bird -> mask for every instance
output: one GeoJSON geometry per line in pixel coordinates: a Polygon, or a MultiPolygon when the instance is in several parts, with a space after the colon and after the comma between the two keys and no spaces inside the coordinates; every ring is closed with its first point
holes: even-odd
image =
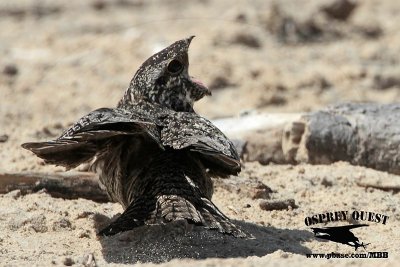
{"type": "Polygon", "coordinates": [[[30,142],[22,144],[22,147],[29,150],[44,160],[45,164],[52,164],[65,167],[69,170],[85,163],[90,165],[89,169],[98,175],[100,184],[106,191],[110,199],[121,204],[125,210],[121,215],[97,234],[104,236],[110,236],[144,225],[165,224],[176,221],[201,226],[205,229],[213,230],[236,237],[244,237],[248,235],[222,213],[211,200],[213,193],[212,177],[226,178],[232,175],[238,175],[242,167],[239,156],[233,144],[212,122],[196,113],[193,107],[195,102],[211,94],[209,88],[199,80],[189,75],[189,63],[188,50],[194,35],[175,42],[147,59],[137,70],[123,96],[115,108],[99,108],[84,116],[54,140],[43,142],[30,142]]]}
{"type": "Polygon", "coordinates": [[[349,230],[357,228],[368,226],[367,224],[357,224],[353,225],[339,226],[333,227],[315,228],[311,228],[314,233],[316,238],[324,239],[339,243],[345,244],[355,248],[356,251],[360,247],[367,248],[365,247],[371,243],[364,243],[359,241],[359,239],[349,230]]]}

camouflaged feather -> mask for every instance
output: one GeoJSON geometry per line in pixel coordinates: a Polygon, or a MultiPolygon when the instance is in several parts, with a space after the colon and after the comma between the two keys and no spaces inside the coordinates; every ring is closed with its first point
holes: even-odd
{"type": "Polygon", "coordinates": [[[126,209],[121,216],[99,233],[105,235],[112,235],[144,224],[163,223],[183,219],[210,229],[216,229],[220,232],[242,237],[246,235],[223,215],[211,201],[213,190],[211,176],[226,177],[231,174],[237,174],[241,168],[238,154],[233,145],[219,129],[206,119],[196,114],[193,109],[193,103],[209,93],[208,88],[188,75],[188,59],[187,50],[193,37],[178,41],[146,60],[136,73],[117,108],[102,108],[91,112],[79,120],[54,141],[25,143],[23,147],[30,150],[50,164],[56,164],[71,168],[90,161],[90,169],[99,175],[99,179],[112,200],[119,202],[126,209]],[[175,60],[180,72],[169,71],[169,64],[175,60]]]}

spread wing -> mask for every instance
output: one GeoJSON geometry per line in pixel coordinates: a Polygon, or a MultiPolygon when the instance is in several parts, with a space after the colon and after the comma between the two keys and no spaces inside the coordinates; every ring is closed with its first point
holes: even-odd
{"type": "Polygon", "coordinates": [[[176,149],[188,149],[201,160],[210,171],[211,175],[225,176],[238,173],[241,169],[240,160],[234,145],[225,135],[208,120],[199,116],[195,113],[179,112],[144,105],[130,106],[129,110],[104,108],[96,110],[83,117],[54,141],[25,143],[22,146],[36,154],[40,158],[44,159],[46,163],[60,165],[70,168],[75,167],[94,158],[99,151],[103,151],[112,146],[115,142],[128,136],[139,135],[153,141],[162,149],[169,147],[176,149]]]}
{"type": "Polygon", "coordinates": [[[57,139],[53,141],[24,143],[22,147],[31,151],[41,158],[47,163],[61,165],[70,168],[76,167],[80,164],[91,160],[99,150],[106,149],[111,143],[111,141],[129,135],[144,135],[153,140],[161,146],[160,139],[160,135],[156,125],[152,123],[152,118],[145,114],[135,110],[129,111],[118,109],[102,108],[91,112],[87,115],[83,117],[76,123],[68,129],[57,139]]]}
{"type": "Polygon", "coordinates": [[[162,124],[161,137],[162,144],[176,149],[182,149],[187,148],[197,154],[206,167],[210,169],[210,173],[220,176],[225,176],[231,174],[236,174],[241,171],[240,159],[234,146],[230,140],[215,126],[208,120],[194,113],[182,112],[170,112],[159,117],[162,124]]]}

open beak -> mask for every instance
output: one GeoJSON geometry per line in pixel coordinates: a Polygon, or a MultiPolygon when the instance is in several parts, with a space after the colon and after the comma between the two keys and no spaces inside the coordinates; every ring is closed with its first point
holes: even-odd
{"type": "Polygon", "coordinates": [[[191,81],[205,94],[203,95],[212,96],[211,91],[204,83],[197,79],[193,77],[190,77],[191,81]]]}

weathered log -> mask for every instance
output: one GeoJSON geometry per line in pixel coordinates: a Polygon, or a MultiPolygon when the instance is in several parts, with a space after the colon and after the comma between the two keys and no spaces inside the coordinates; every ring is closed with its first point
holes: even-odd
{"type": "Polygon", "coordinates": [[[26,194],[36,192],[44,189],[53,197],[68,199],[72,199],[83,198],[92,200],[98,202],[108,202],[109,200],[105,191],[100,188],[97,177],[93,173],[83,172],[48,173],[35,173],[23,172],[21,173],[0,173],[0,194],[4,194],[14,190],[20,190],[22,194],[26,194]]]}
{"type": "Polygon", "coordinates": [[[400,174],[400,104],[349,103],[329,107],[323,110],[306,114],[248,114],[237,118],[218,120],[214,122],[232,139],[239,139],[241,155],[244,161],[258,161],[262,164],[267,164],[271,162],[280,164],[291,163],[329,164],[338,161],[347,161],[354,165],[360,165],[397,174],[400,174]]]}
{"type": "Polygon", "coordinates": [[[400,174],[400,104],[390,104],[386,105],[367,103],[349,103],[330,107],[325,110],[303,115],[301,119],[292,123],[287,127],[283,137],[282,145],[286,159],[289,161],[310,163],[315,164],[328,164],[337,161],[347,161],[354,165],[360,165],[397,174],[400,174]]]}

